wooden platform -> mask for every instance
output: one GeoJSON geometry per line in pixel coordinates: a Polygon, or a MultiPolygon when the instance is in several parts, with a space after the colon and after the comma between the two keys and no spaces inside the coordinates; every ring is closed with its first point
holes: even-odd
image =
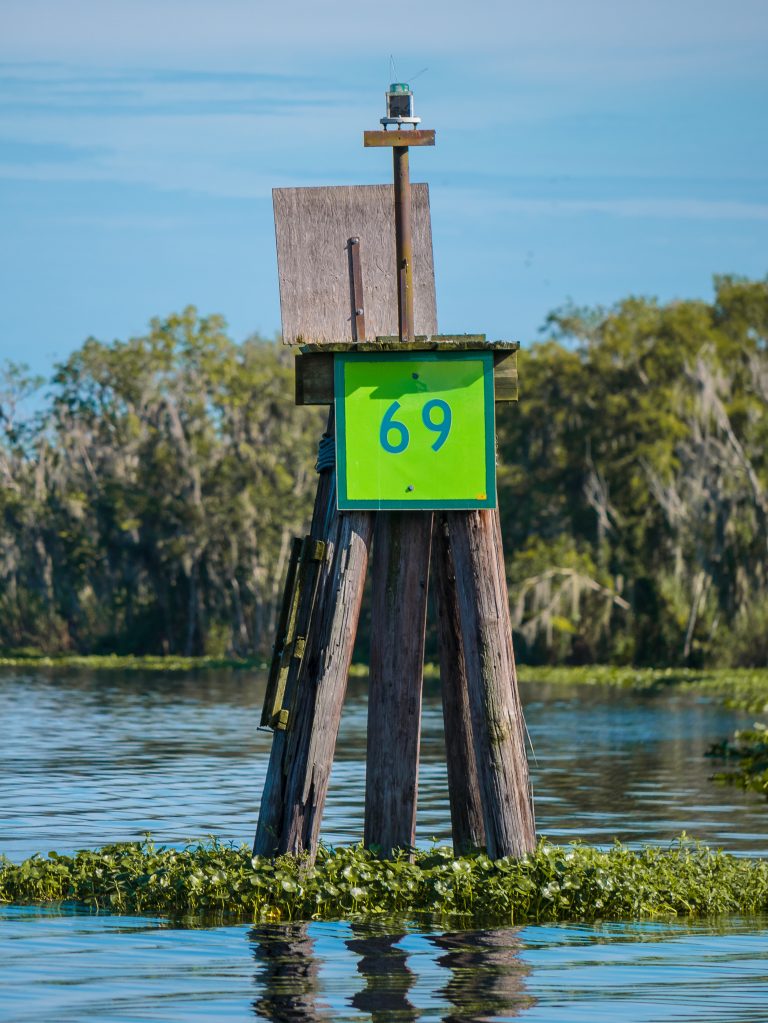
{"type": "Polygon", "coordinates": [[[494,356],[494,385],[496,402],[518,401],[517,342],[507,341],[486,342],[484,335],[435,335],[418,336],[413,342],[405,343],[390,337],[377,337],[375,341],[355,342],[333,342],[302,346],[296,356],[295,397],[296,405],[329,405],[333,403],[333,353],[368,352],[388,352],[397,353],[425,351],[465,352],[470,351],[492,351],[494,356]]]}

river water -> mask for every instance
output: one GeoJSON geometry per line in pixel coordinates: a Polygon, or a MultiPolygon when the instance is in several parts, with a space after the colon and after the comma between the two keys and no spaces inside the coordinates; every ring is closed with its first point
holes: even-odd
{"type": "MultiPolygon", "coordinates": [[[[26,907],[0,908],[0,1020],[299,1020],[504,1020],[557,1021],[768,1020],[768,918],[752,918],[673,923],[632,922],[586,925],[553,925],[454,932],[406,920],[390,925],[333,923],[178,929],[161,920],[26,907]]],[[[0,676],[0,850],[14,860],[53,848],[61,852],[152,834],[158,843],[179,844],[211,834],[240,843],[252,840],[271,737],[257,730],[264,678],[244,671],[180,674],[5,671],[0,676]]],[[[741,855],[768,855],[768,805],[759,795],[713,785],[704,749],[751,719],[688,692],[638,694],[595,687],[558,687],[521,684],[533,752],[531,761],[538,831],[561,843],[580,838],[593,844],[667,842],[683,832],[741,855]]],[[[327,843],[355,842],[361,837],[364,778],[366,681],[354,679],[349,687],[323,829],[327,843]]],[[[420,845],[450,836],[439,689],[426,683],[417,833],[420,845]]]]}

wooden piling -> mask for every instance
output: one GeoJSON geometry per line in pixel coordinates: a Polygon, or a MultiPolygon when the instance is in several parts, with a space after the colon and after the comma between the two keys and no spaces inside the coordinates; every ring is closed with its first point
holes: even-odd
{"type": "Polygon", "coordinates": [[[298,684],[293,722],[286,746],[286,775],[282,828],[278,845],[279,852],[315,855],[358,622],[375,516],[367,512],[341,512],[336,514],[330,568],[318,593],[302,671],[298,684]]]}
{"type": "Polygon", "coordinates": [[[432,514],[425,512],[379,512],[377,516],[373,553],[372,629],[370,665],[364,844],[377,849],[382,856],[389,856],[394,849],[414,846],[426,612],[431,540],[432,514]]]}
{"type": "Polygon", "coordinates": [[[485,846],[485,834],[479,781],[474,748],[455,569],[447,522],[444,515],[436,514],[433,535],[432,576],[436,601],[441,689],[444,723],[449,795],[454,852],[458,856],[485,846]]]}
{"type": "Polygon", "coordinates": [[[497,509],[481,509],[473,511],[447,512],[447,519],[456,574],[457,592],[475,751],[483,807],[486,847],[491,858],[523,855],[535,848],[535,829],[526,756],[524,723],[518,691],[498,513],[497,509]]]}
{"type": "MultiPolygon", "coordinates": [[[[253,855],[272,856],[278,855],[285,811],[285,783],[288,767],[286,760],[289,730],[274,731],[269,762],[262,794],[253,851],[253,855]]],[[[326,471],[319,474],[312,519],[309,534],[313,539],[326,541],[333,531],[336,517],[336,471],[326,471]]],[[[293,658],[291,662],[286,687],[287,702],[293,702],[294,719],[306,712],[302,705],[311,695],[298,686],[304,659],[293,658]]],[[[304,592],[298,608],[296,628],[297,635],[305,637],[309,636],[314,607],[311,593],[304,592]]],[[[329,552],[321,569],[317,592],[322,592],[331,563],[329,552]]],[[[326,429],[326,436],[333,437],[335,428],[335,414],[331,406],[326,429]]],[[[292,730],[293,722],[289,719],[288,725],[292,730]]]]}

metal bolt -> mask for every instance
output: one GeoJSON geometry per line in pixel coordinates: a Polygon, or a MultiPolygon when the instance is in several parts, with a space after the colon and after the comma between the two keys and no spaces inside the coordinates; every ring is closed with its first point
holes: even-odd
{"type": "Polygon", "coordinates": [[[414,491],[414,486],[412,485],[408,485],[406,489],[408,493],[414,491]]]}
{"type": "Polygon", "coordinates": [[[355,315],[358,316],[362,316],[363,314],[363,309],[361,308],[356,308],[355,311],[355,315]]]}

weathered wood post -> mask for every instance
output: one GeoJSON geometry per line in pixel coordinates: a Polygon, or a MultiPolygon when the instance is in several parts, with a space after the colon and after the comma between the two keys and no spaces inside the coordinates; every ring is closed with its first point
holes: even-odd
{"type": "Polygon", "coordinates": [[[458,603],[477,768],[483,812],[486,846],[489,856],[497,858],[507,855],[520,856],[531,850],[535,843],[535,829],[527,766],[523,717],[517,687],[507,589],[497,516],[490,508],[471,512],[448,513],[448,525],[456,569],[458,603]]]}
{"type": "MultiPolygon", "coordinates": [[[[377,516],[373,557],[372,628],[370,656],[364,844],[387,856],[395,849],[414,846],[415,838],[425,635],[432,524],[430,512],[380,511],[377,516]]],[[[397,279],[399,342],[414,342],[413,240],[411,218],[411,189],[409,173],[409,144],[434,145],[434,132],[365,132],[365,146],[393,146],[395,261],[397,279]]]]}
{"type": "MultiPolygon", "coordinates": [[[[295,656],[295,648],[286,632],[288,623],[281,614],[269,682],[277,682],[271,677],[282,669],[286,675],[282,693],[275,690],[271,706],[269,700],[271,693],[269,687],[260,726],[274,729],[272,747],[260,807],[256,834],[253,849],[255,855],[271,856],[277,853],[280,848],[286,797],[285,784],[287,761],[288,725],[292,730],[296,720],[291,721],[289,708],[293,705],[295,716],[306,716],[304,704],[310,702],[314,695],[309,686],[304,686],[297,693],[297,683],[303,659],[295,656]]],[[[320,474],[309,536],[310,540],[322,543],[324,538],[329,536],[336,515],[335,500],[335,474],[330,468],[320,474]]],[[[294,635],[304,637],[308,636],[316,592],[306,587],[296,603],[294,635]]],[[[325,436],[333,437],[334,416],[331,410],[325,436]]],[[[324,578],[327,571],[327,552],[323,550],[325,565],[318,586],[325,585],[324,578]]],[[[293,598],[292,587],[287,585],[284,606],[293,598]]]]}
{"type": "Polygon", "coordinates": [[[382,131],[365,132],[365,145],[393,149],[394,185],[274,191],[284,340],[303,343],[296,364],[297,403],[334,405],[318,460],[321,476],[310,535],[296,545],[261,723],[276,730],[254,847],[256,854],[315,853],[358,620],[369,551],[373,542],[372,631],[364,840],[385,855],[414,844],[427,586],[433,535],[443,697],[453,837],[457,852],[485,846],[491,856],[520,855],[534,848],[535,832],[524,739],[524,724],[517,686],[496,493],[494,402],[517,399],[516,343],[487,342],[484,335],[437,335],[427,186],[409,184],[408,147],[434,144],[434,132],[417,129],[408,86],[392,85],[382,131]],[[374,282],[364,274],[367,256],[378,271],[374,282]],[[335,474],[329,453],[335,431],[335,474]],[[441,512],[433,533],[433,511],[441,512]]]}
{"type": "Polygon", "coordinates": [[[458,855],[486,846],[482,803],[475,752],[464,649],[461,626],[462,620],[457,589],[456,573],[448,524],[444,514],[435,515],[433,538],[433,560],[439,646],[439,659],[453,846],[458,855]]]}

